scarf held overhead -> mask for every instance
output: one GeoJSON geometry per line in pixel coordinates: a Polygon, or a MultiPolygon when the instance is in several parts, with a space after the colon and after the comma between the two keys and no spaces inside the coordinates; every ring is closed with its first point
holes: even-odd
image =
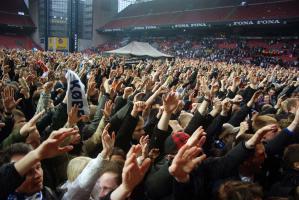
{"type": "Polygon", "coordinates": [[[67,109],[69,113],[73,105],[78,105],[79,110],[78,112],[80,116],[85,115],[89,115],[89,108],[87,98],[85,92],[85,87],[83,83],[81,81],[78,75],[74,72],[70,70],[68,70],[65,77],[66,77],[68,83],[67,90],[67,109]]]}

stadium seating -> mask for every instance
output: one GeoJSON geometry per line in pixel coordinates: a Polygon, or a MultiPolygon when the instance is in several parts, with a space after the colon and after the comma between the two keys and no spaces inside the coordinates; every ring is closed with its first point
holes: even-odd
{"type": "Polygon", "coordinates": [[[0,13],[0,25],[2,24],[12,26],[20,26],[27,27],[25,26],[35,27],[35,26],[31,18],[30,18],[28,9],[25,4],[24,1],[25,0],[15,0],[11,1],[4,1],[6,2],[1,4],[0,13]]]}
{"type": "Polygon", "coordinates": [[[154,2],[147,2],[143,4],[135,4],[130,6],[120,13],[117,18],[107,23],[102,29],[123,28],[140,26],[159,25],[165,25],[176,24],[193,23],[216,22],[230,21],[251,20],[276,19],[282,19],[299,17],[298,7],[299,9],[299,1],[292,0],[277,2],[268,2],[260,3],[260,1],[256,1],[246,6],[235,5],[229,4],[230,0],[226,0],[222,7],[212,7],[214,4],[205,5],[202,3],[201,9],[197,9],[201,3],[191,9],[185,9],[179,6],[180,4],[175,1],[165,7],[163,3],[159,4],[154,2]]]}
{"type": "Polygon", "coordinates": [[[281,2],[269,4],[259,5],[255,5],[244,7],[241,6],[236,9],[234,13],[231,15],[231,19],[234,20],[241,20],[248,19],[246,20],[255,19],[268,19],[287,18],[298,17],[299,15],[298,11],[299,5],[299,1],[289,1],[287,2],[281,2]]]}
{"type": "Polygon", "coordinates": [[[8,13],[14,13],[16,14],[21,11],[21,12],[25,12],[23,13],[28,14],[28,10],[24,2],[24,0],[15,0],[11,1],[5,1],[5,3],[2,3],[0,9],[0,11],[4,11],[8,13]]]}
{"type": "Polygon", "coordinates": [[[4,13],[0,11],[0,24],[10,25],[19,26],[27,26],[34,27],[34,25],[31,18],[28,16],[19,15],[10,13],[4,13]]]}
{"type": "Polygon", "coordinates": [[[35,30],[35,26],[29,14],[28,9],[23,0],[13,0],[11,1],[5,1],[5,3],[1,4],[0,13],[0,24],[1,28],[0,39],[0,48],[5,48],[12,49],[10,48],[23,49],[29,49],[36,48],[41,49],[37,44],[36,45],[30,37],[30,33],[35,30]]]}
{"type": "Polygon", "coordinates": [[[0,35],[0,48],[6,48],[27,49],[37,48],[39,49],[38,45],[35,44],[32,39],[28,36],[15,36],[0,35]]]}

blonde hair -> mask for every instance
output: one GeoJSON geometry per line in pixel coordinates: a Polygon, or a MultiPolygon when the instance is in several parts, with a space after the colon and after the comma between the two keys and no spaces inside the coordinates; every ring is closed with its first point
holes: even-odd
{"type": "Polygon", "coordinates": [[[182,112],[178,118],[179,124],[183,127],[181,128],[186,128],[189,123],[191,120],[193,116],[193,114],[185,112],[182,112]]]}
{"type": "Polygon", "coordinates": [[[259,115],[261,116],[257,116],[253,121],[252,126],[254,131],[256,131],[261,128],[268,125],[273,124],[277,124],[278,126],[278,123],[276,119],[270,116],[266,115],[259,115]]]}
{"type": "Polygon", "coordinates": [[[88,157],[80,156],[75,158],[70,161],[67,167],[67,173],[68,181],[73,182],[77,177],[83,170],[86,166],[92,159],[88,157]]]}
{"type": "Polygon", "coordinates": [[[288,98],[286,101],[286,107],[287,111],[291,111],[292,107],[296,107],[297,105],[297,103],[299,100],[298,98],[288,98]]]}

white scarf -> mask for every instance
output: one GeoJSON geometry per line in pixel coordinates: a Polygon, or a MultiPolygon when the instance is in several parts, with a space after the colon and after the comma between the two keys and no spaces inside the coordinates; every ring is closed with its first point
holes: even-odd
{"type": "Polygon", "coordinates": [[[79,112],[78,110],[80,116],[85,115],[89,115],[89,108],[87,98],[85,92],[85,87],[83,83],[81,81],[78,75],[74,72],[70,70],[68,70],[65,76],[68,82],[67,91],[67,110],[69,113],[73,105],[77,104],[79,108],[79,112]]]}
{"type": "Polygon", "coordinates": [[[36,193],[30,196],[23,196],[25,195],[21,196],[18,196],[14,194],[9,195],[7,199],[8,200],[16,200],[20,199],[25,200],[42,200],[44,199],[43,196],[42,192],[37,192],[39,193],[36,193]]]}

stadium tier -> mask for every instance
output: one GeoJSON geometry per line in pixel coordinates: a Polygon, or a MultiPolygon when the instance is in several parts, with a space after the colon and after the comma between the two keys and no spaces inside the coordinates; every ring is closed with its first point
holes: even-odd
{"type": "Polygon", "coordinates": [[[240,5],[235,5],[229,4],[229,1],[224,1],[226,4],[216,6],[208,5],[199,7],[182,7],[182,3],[177,2],[166,4],[169,6],[164,6],[159,4],[160,1],[156,1],[136,4],[130,6],[120,13],[117,17],[99,29],[105,32],[118,31],[131,28],[136,29],[156,29],[159,27],[167,26],[188,27],[209,27],[215,25],[223,24],[232,26],[237,25],[249,25],[280,24],[287,23],[288,20],[297,20],[299,17],[298,7],[299,9],[299,1],[293,0],[289,0],[287,1],[281,1],[273,2],[261,1],[263,2],[256,1],[244,6],[240,5]]]}
{"type": "Polygon", "coordinates": [[[31,18],[29,14],[28,8],[23,0],[14,0],[12,1],[6,1],[0,8],[0,48],[6,48],[10,49],[14,48],[19,49],[26,49],[39,48],[37,44],[34,43],[30,35],[34,31],[36,27],[31,18]]]}
{"type": "Polygon", "coordinates": [[[23,27],[25,26],[34,27],[34,25],[30,16],[25,16],[12,13],[5,13],[1,11],[0,12],[0,25],[3,24],[1,25],[18,26],[23,27]]]}
{"type": "Polygon", "coordinates": [[[4,48],[13,49],[13,48],[18,49],[29,49],[29,50],[33,48],[39,48],[37,44],[34,43],[30,36],[18,35],[10,36],[12,35],[0,35],[0,48],[4,48]]]}
{"type": "Polygon", "coordinates": [[[9,1],[5,1],[5,3],[1,4],[0,11],[0,25],[19,26],[26,26],[35,27],[34,23],[33,23],[31,18],[29,15],[28,9],[25,4],[23,0],[13,0],[9,1]]]}

